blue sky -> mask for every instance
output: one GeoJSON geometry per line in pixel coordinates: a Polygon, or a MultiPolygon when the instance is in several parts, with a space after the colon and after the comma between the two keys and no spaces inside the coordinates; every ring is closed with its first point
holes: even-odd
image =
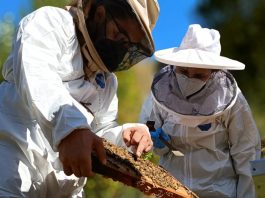
{"type": "MultiPolygon", "coordinates": [[[[196,4],[199,0],[158,0],[160,7],[160,15],[156,26],[153,33],[155,44],[157,50],[172,47],[176,47],[180,44],[181,40],[185,33],[187,29],[189,24],[194,23],[199,23],[199,19],[196,16],[194,11],[196,4]]],[[[4,17],[5,14],[13,15],[14,19],[17,23],[21,17],[23,15],[31,11],[30,4],[31,0],[10,0],[8,1],[4,0],[0,0],[0,20],[4,17]]]]}
{"type": "Polygon", "coordinates": [[[21,15],[25,14],[31,11],[30,7],[31,0],[1,0],[0,3],[0,19],[4,19],[2,18],[6,15],[13,15],[16,21],[17,21],[20,19],[21,15]]]}
{"type": "Polygon", "coordinates": [[[180,43],[188,28],[189,24],[194,23],[199,23],[199,19],[196,17],[194,9],[198,0],[158,0],[160,7],[160,13],[158,21],[155,28],[153,32],[154,39],[157,50],[172,47],[177,47],[180,43]]]}

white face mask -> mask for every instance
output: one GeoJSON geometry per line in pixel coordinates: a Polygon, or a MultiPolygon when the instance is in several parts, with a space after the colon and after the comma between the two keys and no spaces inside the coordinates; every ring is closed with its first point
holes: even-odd
{"type": "Polygon", "coordinates": [[[182,74],[176,73],[178,84],[182,94],[185,98],[195,93],[201,89],[206,83],[206,82],[199,79],[193,78],[189,78],[186,76],[182,74]]]}

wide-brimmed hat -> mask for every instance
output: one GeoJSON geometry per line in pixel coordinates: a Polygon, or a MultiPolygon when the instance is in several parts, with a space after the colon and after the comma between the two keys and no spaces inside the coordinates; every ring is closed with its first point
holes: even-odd
{"type": "Polygon", "coordinates": [[[167,64],[185,67],[201,68],[210,69],[235,70],[243,70],[246,66],[240,62],[220,55],[221,49],[220,39],[220,35],[218,31],[213,29],[203,28],[199,24],[194,24],[189,26],[188,30],[183,39],[179,48],[175,47],[167,49],[156,51],[154,55],[155,59],[160,62],[167,64]]]}
{"type": "Polygon", "coordinates": [[[136,15],[139,21],[143,28],[146,32],[148,37],[148,39],[153,47],[154,47],[153,38],[151,32],[155,25],[157,21],[159,15],[160,9],[157,0],[127,0],[127,1],[135,12],[136,15]]]}

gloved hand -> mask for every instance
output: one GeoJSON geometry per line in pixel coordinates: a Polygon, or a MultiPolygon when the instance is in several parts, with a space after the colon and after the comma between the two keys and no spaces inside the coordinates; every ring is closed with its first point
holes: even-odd
{"type": "Polygon", "coordinates": [[[154,131],[150,131],[150,134],[153,142],[153,146],[156,148],[157,148],[161,149],[165,147],[165,144],[159,139],[160,135],[164,140],[169,141],[170,139],[170,137],[161,129],[163,128],[158,128],[154,131]]]}

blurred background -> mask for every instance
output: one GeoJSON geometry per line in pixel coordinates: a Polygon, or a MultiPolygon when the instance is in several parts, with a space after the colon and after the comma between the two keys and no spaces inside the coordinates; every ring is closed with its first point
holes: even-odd
{"type": "MultiPolygon", "coordinates": [[[[232,72],[237,80],[238,84],[248,101],[251,108],[262,138],[263,140],[265,136],[265,124],[264,120],[265,100],[265,39],[264,35],[265,31],[265,0],[221,0],[158,0],[161,9],[159,19],[153,33],[156,47],[157,50],[166,48],[179,46],[180,42],[186,31],[189,24],[195,23],[199,23],[204,27],[218,29],[221,35],[222,55],[238,60],[246,64],[246,70],[240,71],[232,72]]],[[[151,58],[143,61],[133,68],[128,71],[117,73],[119,84],[118,94],[119,100],[119,123],[130,122],[137,122],[142,103],[149,92],[151,81],[154,73],[160,66],[151,58]]],[[[2,0],[0,3],[0,70],[11,49],[12,38],[19,20],[28,13],[40,7],[48,5],[63,7],[70,0],[18,0],[6,1],[2,0]]],[[[142,198],[151,196],[145,196],[140,192],[117,182],[96,175],[87,181],[86,190],[87,197],[94,198],[142,198]]],[[[156,163],[157,160],[156,155],[152,160],[156,163]]],[[[0,74],[0,81],[3,80],[0,74]]]]}

